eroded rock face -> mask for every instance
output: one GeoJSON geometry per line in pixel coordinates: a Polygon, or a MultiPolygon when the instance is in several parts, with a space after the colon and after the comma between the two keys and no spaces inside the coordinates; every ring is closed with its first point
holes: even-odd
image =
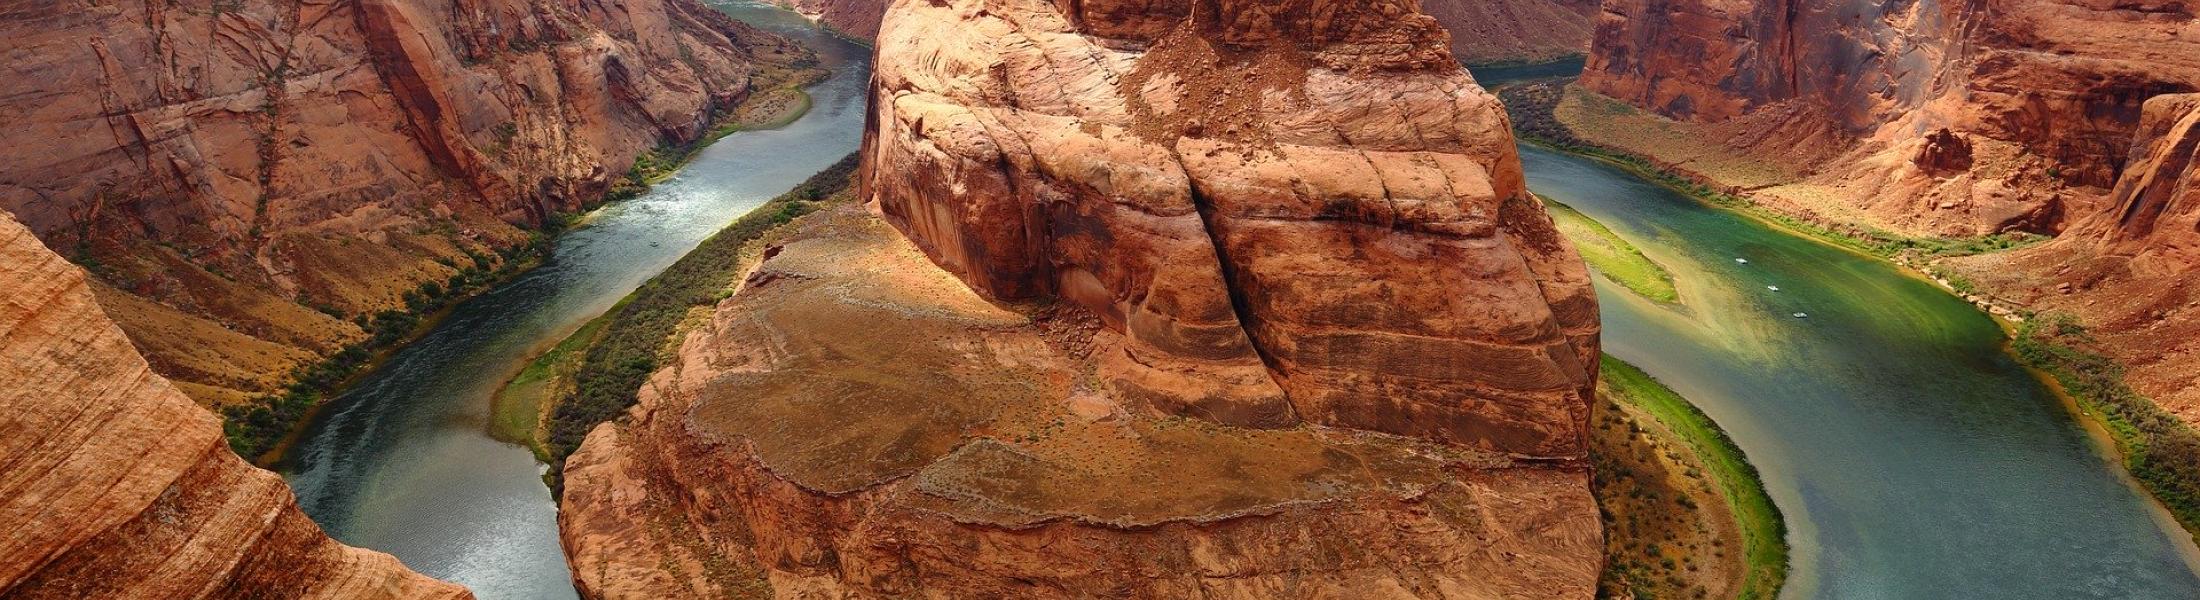
{"type": "Polygon", "coordinates": [[[318,598],[455,599],[472,597],[462,588],[414,574],[388,555],[344,546],[326,537],[296,506],[291,492],[277,475],[251,467],[227,448],[218,419],[153,373],[95,302],[83,272],[46,248],[23,226],[0,214],[0,310],[0,457],[0,596],[13,599],[146,598],[318,598]]]}
{"type": "Polygon", "coordinates": [[[2184,3],[2171,1],[2108,3],[2073,0],[1991,0],[1984,2],[1882,2],[1859,0],[1757,0],[1742,2],[1687,0],[1622,0],[1605,4],[1583,84],[1591,90],[1680,120],[1711,124],[1740,122],[1728,142],[1812,174],[1809,181],[1857,208],[1875,225],[1917,234],[1974,235],[2014,229],[2053,233],[2092,211],[2096,200],[2123,173],[2143,102],[2156,95],[2200,90],[2200,23],[2184,3]],[[1914,162],[1933,136],[1954,136],[1975,150],[1976,161],[1956,171],[1952,164],[1914,162]],[[1798,154],[1792,148],[1821,148],[1825,151],[1798,154]]]}
{"type": "Polygon", "coordinates": [[[1541,62],[1585,54],[1591,40],[1600,3],[1596,0],[1423,0],[1421,8],[1451,32],[1453,53],[1468,64],[1541,62]]]}
{"type": "Polygon", "coordinates": [[[1590,598],[1601,565],[1600,532],[1584,456],[1598,323],[1585,268],[1526,190],[1503,111],[1450,57],[1445,31],[1407,2],[950,1],[896,3],[882,28],[859,197],[767,237],[748,278],[680,348],[678,361],[655,375],[627,420],[599,426],[566,464],[560,528],[583,592],[592,597],[1437,598],[1590,598]]]}
{"type": "Polygon", "coordinates": [[[1995,295],[2036,310],[2076,313],[2100,341],[2099,349],[2129,365],[2128,381],[2135,389],[2191,423],[2200,424],[2200,382],[2191,375],[2200,369],[2200,93],[2158,96],[2146,102],[2123,173],[2101,210],[2085,216],[2064,235],[2040,246],[2010,253],[1963,258],[1948,263],[1995,295]]]}
{"type": "Polygon", "coordinates": [[[101,297],[162,372],[189,382],[187,392],[212,401],[273,390],[290,368],[365,337],[353,318],[404,306],[403,295],[526,239],[523,227],[597,201],[640,152],[699,136],[714,114],[747,95],[758,74],[795,61],[803,51],[689,0],[640,0],[626,3],[375,0],[330,3],[165,0],[145,3],[21,3],[0,25],[8,92],[0,95],[0,134],[16,146],[0,160],[0,205],[50,244],[97,268],[101,297]]]}
{"type": "MultiPolygon", "coordinates": [[[[1287,11],[1224,2],[1178,18],[1110,25],[1104,38],[1045,6],[1011,18],[964,20],[947,7],[909,6],[881,40],[881,53],[863,182],[868,196],[933,258],[990,297],[1007,300],[1059,297],[1095,314],[1126,339],[1104,358],[1109,384],[1160,409],[1240,426],[1334,425],[1439,439],[1524,456],[1579,458],[1596,329],[1594,302],[1583,268],[1526,191],[1502,108],[1468,79],[1444,49],[1444,31],[1403,3],[1312,4],[1287,11]],[[996,39],[1030,40],[1030,46],[996,45],[996,39]]],[[[1107,10],[1108,2],[1084,2],[1085,12],[1107,10]]]]}
{"type": "Polygon", "coordinates": [[[892,0],[790,0],[787,5],[835,30],[860,39],[871,40],[877,36],[882,19],[892,0]]]}

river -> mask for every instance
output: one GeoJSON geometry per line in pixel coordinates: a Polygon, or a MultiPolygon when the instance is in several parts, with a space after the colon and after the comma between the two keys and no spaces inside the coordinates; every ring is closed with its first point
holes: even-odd
{"type": "Polygon", "coordinates": [[[723,226],[855,150],[861,141],[870,49],[823,32],[793,13],[742,0],[724,0],[713,5],[743,20],[785,34],[814,48],[833,75],[809,90],[815,103],[808,115],[781,129],[737,133],[705,149],[674,178],[640,197],[607,206],[587,226],[559,237],[547,262],[504,285],[458,306],[428,334],[398,352],[323,410],[280,464],[305,511],[340,541],[393,554],[416,571],[469,586],[483,600],[544,600],[576,597],[556,532],[556,505],[540,477],[544,468],[527,449],[489,437],[490,397],[527,359],[593,318],[723,226]]]}
{"type": "Polygon", "coordinates": [[[1521,150],[1531,189],[1599,220],[1676,274],[1683,306],[1658,305],[1598,278],[1606,350],[1660,378],[1712,416],[1749,455],[1789,525],[1793,562],[1785,599],[2200,599],[2191,540],[2122,473],[2054,395],[2003,352],[2004,331],[1990,318],[1950,293],[1881,261],[1787,232],[1731,211],[1719,210],[1600,162],[1525,145],[1521,150]]]}

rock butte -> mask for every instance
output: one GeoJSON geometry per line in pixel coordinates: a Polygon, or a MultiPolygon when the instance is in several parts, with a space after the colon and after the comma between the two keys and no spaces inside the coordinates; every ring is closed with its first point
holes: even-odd
{"type": "Polygon", "coordinates": [[[1734,2],[1616,0],[1605,3],[1583,87],[1705,128],[1700,136],[1804,174],[1790,186],[1774,181],[1754,197],[1777,209],[1836,223],[1861,223],[1915,235],[1977,235],[2018,229],[2060,235],[2050,243],[2021,251],[1945,261],[2005,305],[2076,313],[2102,339],[2101,348],[2129,365],[2134,387],[2192,423],[2200,424],[2200,384],[2191,376],[2200,363],[2200,235],[2196,214],[2194,96],[2200,89],[2200,23],[2188,3],[2168,1],[1993,0],[1969,3],[1881,3],[1846,0],[1801,0],[1734,2]]]}
{"type": "Polygon", "coordinates": [[[279,390],[290,370],[367,336],[352,318],[403,306],[403,295],[426,282],[443,283],[475,258],[525,241],[524,227],[596,202],[637,155],[655,146],[696,139],[720,112],[745,97],[760,73],[796,62],[807,52],[690,0],[637,0],[613,5],[581,2],[365,0],[358,2],[29,3],[14,7],[0,26],[9,91],[0,95],[0,135],[15,145],[0,160],[0,205],[52,246],[97,267],[96,295],[160,371],[201,402],[229,402],[279,390]]]}
{"type": "Polygon", "coordinates": [[[290,490],[277,475],[252,467],[227,448],[219,420],[154,373],[96,303],[82,271],[42,245],[26,228],[0,213],[0,288],[9,292],[0,302],[0,458],[0,569],[0,597],[13,599],[144,598],[296,598],[397,599],[472,598],[463,588],[409,572],[392,556],[344,546],[330,539],[297,508],[290,490]]]}
{"type": "Polygon", "coordinates": [[[1458,67],[1443,30],[1409,1],[1171,2],[953,0],[895,3],[881,26],[859,205],[840,206],[768,237],[745,283],[681,344],[676,362],[654,376],[628,420],[599,426],[567,464],[561,527],[583,594],[608,598],[771,593],[780,597],[1116,597],[1590,598],[1601,564],[1600,530],[1585,460],[1586,418],[1597,356],[1596,306],[1585,267],[1526,190],[1503,110],[1458,67]]]}
{"type": "MultiPolygon", "coordinates": [[[[1598,5],[1596,0],[1423,0],[1420,9],[1452,32],[1451,47],[1456,57],[1469,64],[1542,62],[1582,54],[1588,46],[1598,5]]],[[[881,19],[892,0],[788,0],[784,3],[836,30],[863,39],[876,39],[881,19]]]]}

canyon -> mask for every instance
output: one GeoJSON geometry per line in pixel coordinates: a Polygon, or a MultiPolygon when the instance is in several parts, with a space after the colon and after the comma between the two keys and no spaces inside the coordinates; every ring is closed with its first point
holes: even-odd
{"type": "Polygon", "coordinates": [[[341,3],[165,1],[118,4],[32,3],[11,8],[0,25],[11,86],[0,98],[0,133],[20,148],[0,160],[0,204],[46,243],[94,272],[93,292],[158,371],[204,405],[231,405],[283,391],[294,373],[368,339],[379,320],[456,286],[463,273],[498,267],[539,228],[594,204],[623,184],[636,158],[699,139],[749,95],[800,78],[807,51],[689,0],[645,0],[627,3],[374,0],[341,3]]]}
{"type": "MultiPolygon", "coordinates": [[[[1599,3],[1594,0],[1423,0],[1419,9],[1452,32],[1450,47],[1459,60],[1471,65],[1545,62],[1583,54],[1590,40],[1599,3]]],[[[866,40],[877,37],[881,20],[892,0],[783,0],[788,6],[837,31],[866,40]]],[[[1115,18],[1115,14],[1092,14],[1090,18],[1106,21],[1115,18]]],[[[1057,3],[1067,11],[1076,4],[1065,0],[1057,3]]]]}
{"type": "Polygon", "coordinates": [[[330,539],[300,511],[280,477],[251,466],[227,448],[219,419],[152,371],[97,302],[85,272],[49,250],[21,224],[0,213],[0,288],[10,292],[0,303],[0,416],[0,532],[0,596],[17,599],[136,598],[265,598],[456,599],[473,597],[462,588],[414,574],[389,555],[345,546],[330,539]]]}
{"type": "Polygon", "coordinates": [[[1098,590],[1121,597],[1590,597],[1601,568],[1601,534],[1587,467],[1587,421],[1597,362],[1597,311],[1586,268],[1527,190],[1503,109],[1461,70],[1442,27],[1409,2],[1020,2],[897,2],[882,22],[857,197],[796,221],[756,242],[742,283],[694,324],[626,418],[597,426],[565,465],[560,528],[582,596],[1080,597],[1098,590]]]}
{"type": "Polygon", "coordinates": [[[2200,91],[2200,19],[2182,2],[2099,3],[2068,0],[2001,0],[1955,3],[1878,3],[1820,0],[1738,2],[1623,0],[1606,3],[1585,74],[1561,111],[1590,142],[1641,156],[1746,196],[1758,205],[1814,224],[1878,239],[1956,237],[2025,233],[2055,236],[2054,241],[2010,252],[1936,260],[1932,266],[1957,278],[1984,301],[2013,312],[2074,314],[2097,338],[2096,349],[2129,366],[2130,385],[2189,423],[2200,423],[2200,387],[2189,374],[2200,359],[2200,289],[2195,289],[2200,231],[2193,223],[2192,92],[2200,91]],[[1633,108],[1651,112],[1654,118],[1622,115],[1633,108]]]}

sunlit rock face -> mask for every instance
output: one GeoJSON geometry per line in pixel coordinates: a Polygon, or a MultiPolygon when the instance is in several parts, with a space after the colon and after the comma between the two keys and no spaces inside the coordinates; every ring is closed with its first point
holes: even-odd
{"type": "Polygon", "coordinates": [[[1923,234],[1974,235],[2012,229],[2056,233],[2100,208],[2100,199],[2124,171],[2144,102],[2157,95],[2200,90],[2200,23],[2184,3],[2171,1],[2108,3],[2073,0],[1993,0],[1985,2],[1878,2],[1859,0],[1757,0],[1741,2],[1686,0],[1621,0],[1604,6],[1583,84],[1589,89],[1686,122],[1735,124],[1727,141],[1812,175],[1809,180],[1877,226],[1923,234]],[[1960,169],[1930,149],[1959,140],[1970,153],[1960,169]]]}
{"type": "Polygon", "coordinates": [[[1579,457],[1586,395],[1595,357],[1596,312],[1584,268],[1526,191],[1503,109],[1467,77],[1444,49],[1445,32],[1406,3],[1191,4],[1082,2],[1074,13],[1033,6],[1030,17],[953,21],[948,7],[911,6],[881,39],[881,48],[910,47],[912,52],[882,52],[864,185],[886,214],[938,262],[987,296],[1011,301],[1055,296],[1091,312],[1124,337],[1123,347],[1104,351],[1102,375],[1114,389],[1163,410],[1240,426],[1335,425],[1431,438],[1524,456],[1579,457]]]}
{"type": "Polygon", "coordinates": [[[1589,598],[1603,565],[1583,439],[1597,348],[1596,307],[1585,268],[1527,191],[1504,112],[1453,59],[1445,30],[1406,1],[1175,2],[899,1],[882,26],[857,198],[765,237],[742,284],[680,343],[677,361],[654,376],[626,420],[599,426],[566,465],[561,529],[583,594],[606,599],[681,596],[1131,598],[1589,598]]]}
{"type": "Polygon", "coordinates": [[[405,306],[405,294],[452,276],[528,239],[524,229],[594,204],[645,150],[702,136],[713,117],[747,95],[759,72],[800,59],[804,51],[691,0],[639,0],[617,3],[497,0],[328,2],[189,0],[178,2],[13,2],[0,26],[0,66],[12,75],[0,84],[0,135],[14,145],[0,160],[0,206],[56,249],[95,269],[102,302],[162,372],[199,400],[216,404],[279,391],[289,371],[368,337],[356,319],[405,306]]]}
{"type": "Polygon", "coordinates": [[[293,494],[277,475],[250,466],[228,449],[219,420],[154,373],[95,302],[82,271],[49,250],[21,225],[0,213],[0,328],[0,489],[0,597],[15,599],[143,598],[343,598],[403,600],[472,598],[464,589],[413,573],[385,554],[343,546],[329,538],[297,508],[293,494]]]}

